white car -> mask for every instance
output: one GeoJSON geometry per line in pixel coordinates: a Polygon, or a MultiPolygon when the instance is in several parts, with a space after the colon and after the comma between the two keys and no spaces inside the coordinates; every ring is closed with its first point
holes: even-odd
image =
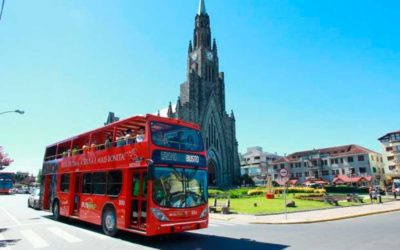
{"type": "Polygon", "coordinates": [[[40,209],[40,189],[38,188],[36,189],[35,189],[29,197],[28,200],[28,207],[31,207],[35,209],[40,209]]]}

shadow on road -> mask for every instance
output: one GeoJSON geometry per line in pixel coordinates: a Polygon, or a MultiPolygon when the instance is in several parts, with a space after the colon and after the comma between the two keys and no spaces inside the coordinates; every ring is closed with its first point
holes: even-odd
{"type": "MultiPolygon", "coordinates": [[[[11,246],[15,245],[19,240],[20,242],[20,239],[12,239],[8,240],[0,240],[0,248],[7,247],[7,246],[11,246]]],[[[0,228],[0,233],[2,233],[8,230],[6,229],[8,228],[0,228]]]]}
{"type": "Polygon", "coordinates": [[[288,247],[287,245],[274,244],[272,243],[258,242],[254,240],[242,238],[238,239],[220,236],[194,233],[189,233],[189,232],[161,237],[146,238],[131,234],[126,232],[122,232],[116,237],[132,243],[154,248],[165,250],[194,249],[198,250],[207,249],[222,249],[226,248],[230,250],[244,250],[242,249],[261,250],[270,249],[277,250],[284,249],[288,247]]]}
{"type": "MultiPolygon", "coordinates": [[[[120,231],[115,238],[134,244],[165,250],[177,250],[182,249],[186,250],[191,249],[201,250],[206,249],[220,249],[229,248],[229,250],[244,250],[242,249],[261,250],[270,249],[275,250],[286,249],[288,245],[260,242],[253,240],[243,238],[239,239],[220,236],[194,233],[190,232],[156,237],[147,237],[124,231],[120,231]]],[[[102,234],[100,226],[72,219],[64,219],[59,223],[64,223],[70,225],[102,234]]],[[[42,217],[53,220],[52,219],[51,215],[42,217]]]]}

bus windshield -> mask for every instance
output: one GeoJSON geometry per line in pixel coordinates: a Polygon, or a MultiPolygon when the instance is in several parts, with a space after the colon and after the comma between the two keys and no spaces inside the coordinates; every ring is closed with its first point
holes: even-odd
{"type": "Polygon", "coordinates": [[[200,131],[181,126],[157,122],[151,122],[151,131],[153,143],[159,146],[171,148],[180,150],[193,151],[200,151],[204,150],[203,140],[201,136],[200,131]]]}
{"type": "Polygon", "coordinates": [[[204,170],[190,169],[167,167],[155,167],[154,171],[153,190],[153,199],[155,203],[162,207],[179,208],[188,208],[203,205],[207,203],[207,172],[204,170]]]}

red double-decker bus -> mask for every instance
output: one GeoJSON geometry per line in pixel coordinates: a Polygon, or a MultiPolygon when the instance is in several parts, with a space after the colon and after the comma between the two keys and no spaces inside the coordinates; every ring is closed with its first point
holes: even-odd
{"type": "Polygon", "coordinates": [[[203,141],[198,125],[178,120],[150,115],[131,117],[51,145],[46,148],[42,172],[41,204],[43,209],[52,211],[54,219],[58,220],[64,216],[100,225],[106,235],[114,236],[119,229],[149,236],[174,233],[208,227],[208,211],[206,155],[203,141]]]}

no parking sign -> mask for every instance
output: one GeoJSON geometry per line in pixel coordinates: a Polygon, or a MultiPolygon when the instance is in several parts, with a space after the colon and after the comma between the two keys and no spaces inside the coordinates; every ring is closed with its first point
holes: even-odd
{"type": "Polygon", "coordinates": [[[285,168],[281,168],[279,171],[279,173],[280,177],[284,178],[288,176],[289,173],[287,169],[285,168]]]}

